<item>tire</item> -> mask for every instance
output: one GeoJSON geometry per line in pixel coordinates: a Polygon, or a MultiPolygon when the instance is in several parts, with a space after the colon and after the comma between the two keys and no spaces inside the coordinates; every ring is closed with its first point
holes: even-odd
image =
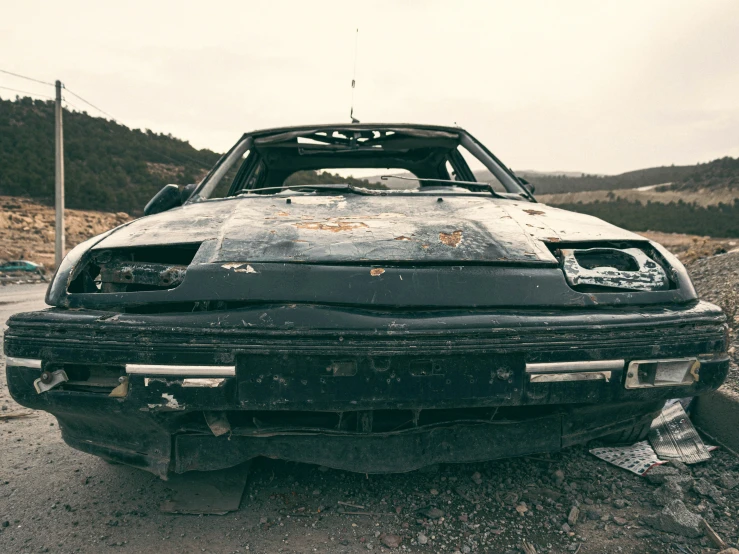
{"type": "Polygon", "coordinates": [[[602,441],[611,444],[632,444],[646,439],[650,430],[651,422],[643,422],[619,432],[605,436],[601,438],[602,441]]]}

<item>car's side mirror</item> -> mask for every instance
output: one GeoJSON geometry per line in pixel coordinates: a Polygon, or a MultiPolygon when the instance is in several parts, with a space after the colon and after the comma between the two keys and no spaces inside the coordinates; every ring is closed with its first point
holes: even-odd
{"type": "Polygon", "coordinates": [[[533,194],[535,191],[535,186],[522,177],[518,177],[518,179],[521,184],[529,193],[533,194]]]}
{"type": "Polygon", "coordinates": [[[144,209],[144,215],[150,215],[160,213],[181,205],[182,205],[182,197],[178,185],[174,184],[168,184],[161,189],[147,204],[144,209]]]}

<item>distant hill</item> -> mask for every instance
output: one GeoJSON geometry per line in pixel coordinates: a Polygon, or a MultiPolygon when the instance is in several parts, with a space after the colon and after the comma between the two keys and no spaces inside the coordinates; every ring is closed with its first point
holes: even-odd
{"type": "Polygon", "coordinates": [[[735,159],[730,157],[725,157],[708,163],[695,166],[696,170],[683,179],[672,184],[668,189],[676,191],[709,191],[719,189],[726,189],[739,192],[739,159],[735,159]]]}
{"type": "MultiPolygon", "coordinates": [[[[199,180],[220,155],[208,150],[197,150],[188,143],[170,136],[126,127],[117,123],[78,112],[64,111],[65,161],[65,197],[68,208],[103,210],[113,212],[141,213],[145,204],[160,188],[169,183],[187,184],[199,180]]],[[[54,202],[54,103],[24,98],[13,101],[0,99],[0,195],[29,197],[48,203],[54,202]]]]}
{"type": "MultiPolygon", "coordinates": [[[[739,161],[732,158],[725,158],[710,163],[685,166],[669,166],[650,168],[632,171],[616,175],[599,175],[571,172],[556,173],[527,170],[516,171],[517,175],[526,179],[535,186],[536,194],[553,194],[592,191],[606,191],[622,189],[632,189],[667,184],[678,190],[695,190],[702,186],[722,186],[732,182],[739,187],[739,161]]],[[[416,182],[404,180],[396,177],[412,177],[411,173],[398,173],[384,181],[380,181],[380,176],[366,177],[370,182],[385,183],[390,189],[406,189],[418,187],[416,182]]],[[[476,179],[483,182],[493,179],[491,173],[485,169],[473,171],[476,179]]]]}
{"type": "Polygon", "coordinates": [[[586,191],[626,189],[670,183],[681,181],[695,172],[698,166],[665,166],[632,171],[616,175],[596,175],[582,174],[576,177],[570,175],[532,174],[528,175],[524,172],[520,173],[535,186],[537,194],[549,194],[586,191]]]}

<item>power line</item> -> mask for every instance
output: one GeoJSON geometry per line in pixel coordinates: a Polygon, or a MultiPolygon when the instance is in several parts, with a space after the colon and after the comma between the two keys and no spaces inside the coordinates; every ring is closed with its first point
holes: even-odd
{"type": "Polygon", "coordinates": [[[19,74],[11,72],[6,70],[0,69],[0,72],[31,81],[42,84],[51,86],[55,86],[54,85],[53,83],[44,81],[29,77],[19,74]]]}
{"type": "Polygon", "coordinates": [[[115,122],[117,122],[115,118],[110,114],[99,108],[79,95],[74,92],[70,90],[65,86],[63,86],[66,91],[87,104],[95,109],[111,118],[115,122]]]}
{"type": "Polygon", "coordinates": [[[54,97],[47,95],[37,93],[28,91],[25,91],[8,87],[0,86],[0,89],[8,90],[14,92],[18,93],[31,95],[36,96],[38,96],[54,100],[54,97]]]}
{"type": "Polygon", "coordinates": [[[69,106],[73,107],[75,109],[80,112],[82,112],[82,111],[79,107],[74,104],[70,102],[64,97],[63,96],[63,101],[69,106]]]}

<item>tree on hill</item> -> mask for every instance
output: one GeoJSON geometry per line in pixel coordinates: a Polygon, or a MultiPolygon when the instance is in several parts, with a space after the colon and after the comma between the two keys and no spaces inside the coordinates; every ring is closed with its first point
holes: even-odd
{"type": "MultiPolygon", "coordinates": [[[[220,156],[209,150],[197,150],[188,143],[168,135],[128,128],[115,122],[91,116],[84,112],[64,111],[65,166],[65,191],[66,203],[69,208],[90,209],[117,212],[141,213],[144,205],[158,190],[168,183],[184,184],[198,181],[220,156]]],[[[49,203],[54,201],[54,102],[20,98],[13,101],[0,99],[0,195],[31,197],[49,203]]]]}

